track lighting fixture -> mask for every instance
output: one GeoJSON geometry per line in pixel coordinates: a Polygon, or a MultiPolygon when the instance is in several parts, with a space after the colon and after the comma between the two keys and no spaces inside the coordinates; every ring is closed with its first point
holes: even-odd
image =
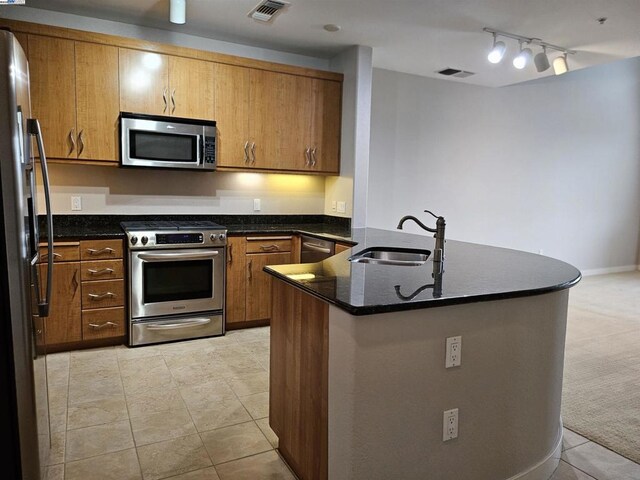
{"type": "Polygon", "coordinates": [[[567,52],[564,53],[564,54],[554,59],[553,64],[554,71],[555,75],[560,75],[565,73],[569,70],[567,62],[567,52]]]}
{"type": "Polygon", "coordinates": [[[186,0],[170,0],[170,6],[169,19],[171,23],[180,24],[186,24],[186,0]]]}
{"type": "Polygon", "coordinates": [[[550,63],[546,51],[546,46],[542,46],[542,52],[538,53],[534,58],[534,63],[538,72],[543,72],[550,68],[550,63]]]}
{"type": "Polygon", "coordinates": [[[550,66],[547,50],[555,50],[563,54],[552,61],[555,74],[558,75],[565,73],[569,70],[567,61],[568,55],[572,55],[578,53],[572,50],[545,42],[538,38],[532,38],[493,29],[486,27],[482,30],[493,35],[493,43],[492,48],[487,57],[489,62],[496,64],[501,62],[505,54],[506,50],[505,42],[498,40],[498,37],[510,38],[518,41],[519,45],[518,53],[513,60],[513,66],[518,69],[523,69],[531,62],[532,58],[534,62],[537,72],[543,72],[548,70],[550,66]],[[539,46],[543,49],[533,58],[533,51],[528,46],[539,46]],[[529,45],[525,48],[522,45],[529,45]]]}
{"type": "Polygon", "coordinates": [[[531,59],[532,55],[532,50],[529,48],[522,48],[523,43],[521,40],[519,43],[519,52],[517,56],[513,60],[513,66],[518,69],[524,69],[527,65],[531,59]]]}
{"type": "Polygon", "coordinates": [[[493,37],[493,45],[488,57],[489,62],[495,64],[499,63],[503,58],[506,51],[506,47],[505,43],[501,41],[497,41],[497,36],[494,32],[493,37]]]}

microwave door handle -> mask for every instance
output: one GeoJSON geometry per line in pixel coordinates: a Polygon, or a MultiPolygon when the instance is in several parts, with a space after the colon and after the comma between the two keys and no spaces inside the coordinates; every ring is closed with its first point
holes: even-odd
{"type": "Polygon", "coordinates": [[[53,245],[53,227],[50,197],[50,187],[46,156],[42,139],[42,134],[40,125],[37,119],[27,119],[27,128],[29,135],[35,136],[40,158],[45,198],[45,203],[47,223],[47,250],[48,254],[47,263],[47,283],[45,299],[38,298],[38,309],[40,318],[49,316],[49,307],[51,302],[53,263],[54,258],[53,245]]]}
{"type": "Polygon", "coordinates": [[[213,252],[199,253],[142,253],[138,254],[138,258],[144,261],[154,261],[163,262],[161,261],[200,260],[213,259],[219,255],[219,251],[211,251],[213,252]]]}

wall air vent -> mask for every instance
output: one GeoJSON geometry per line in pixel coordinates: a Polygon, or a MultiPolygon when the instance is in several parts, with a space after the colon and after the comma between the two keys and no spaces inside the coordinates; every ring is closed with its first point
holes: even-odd
{"type": "Polygon", "coordinates": [[[470,76],[475,75],[475,72],[466,71],[458,69],[450,68],[446,68],[437,72],[438,73],[445,76],[452,76],[458,78],[465,78],[470,76]]]}
{"type": "Polygon", "coordinates": [[[263,0],[247,14],[252,19],[265,23],[272,22],[279,13],[290,5],[290,3],[278,0],[263,0]]]}

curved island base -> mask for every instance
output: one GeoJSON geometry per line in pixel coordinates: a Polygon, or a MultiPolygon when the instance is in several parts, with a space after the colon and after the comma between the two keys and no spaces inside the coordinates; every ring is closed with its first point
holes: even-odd
{"type": "Polygon", "coordinates": [[[280,452],[300,479],[390,479],[541,480],[550,478],[559,461],[562,438],[560,414],[568,289],[530,296],[359,316],[355,316],[275,277],[273,283],[273,310],[271,332],[270,424],[280,439],[280,452]],[[445,369],[445,338],[462,335],[461,366],[445,369]],[[459,409],[459,437],[443,442],[443,411],[459,409]]]}

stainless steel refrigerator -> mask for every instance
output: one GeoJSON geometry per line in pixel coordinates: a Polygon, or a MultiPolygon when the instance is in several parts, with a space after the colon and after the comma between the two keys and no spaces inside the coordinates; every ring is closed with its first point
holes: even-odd
{"type": "Polygon", "coordinates": [[[52,274],[53,268],[52,227],[47,166],[39,123],[31,118],[28,63],[21,45],[10,32],[0,31],[0,213],[0,288],[2,295],[0,306],[0,442],[0,469],[3,478],[31,480],[44,478],[50,447],[50,434],[47,385],[45,323],[51,299],[52,274]],[[40,234],[38,222],[36,192],[36,174],[41,171],[44,192],[47,238],[47,268],[40,264],[39,252],[40,234]],[[47,279],[39,277],[45,270],[47,279]]]}

